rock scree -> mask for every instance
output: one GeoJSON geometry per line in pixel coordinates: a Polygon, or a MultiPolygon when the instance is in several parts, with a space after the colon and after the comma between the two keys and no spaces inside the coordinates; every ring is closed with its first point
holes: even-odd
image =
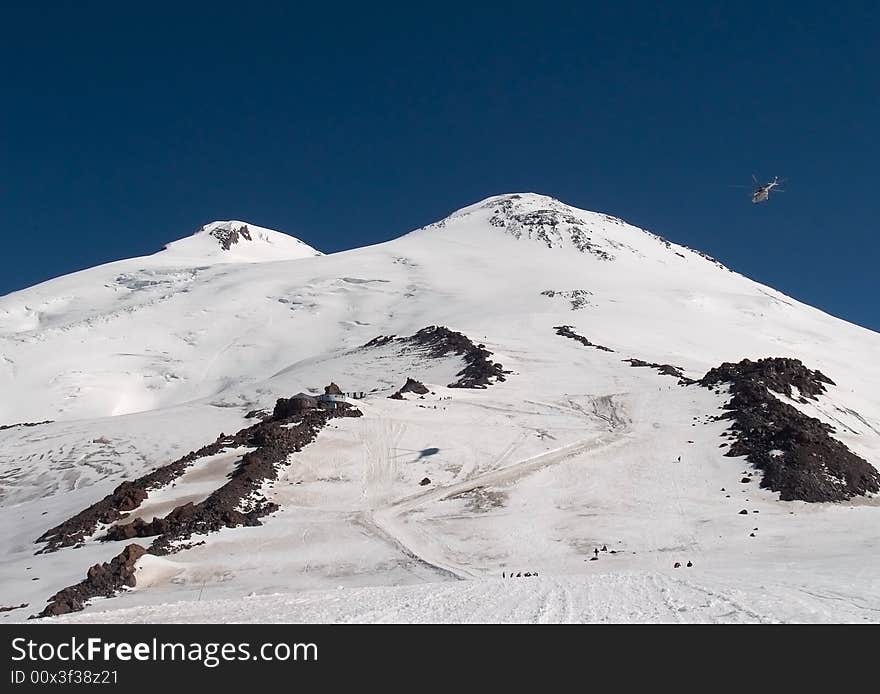
{"type": "Polygon", "coordinates": [[[4,425],[0,425],[0,431],[11,429],[18,428],[34,427],[43,425],[53,423],[53,420],[45,420],[38,422],[24,422],[4,425]]]}
{"type": "Polygon", "coordinates": [[[557,326],[553,328],[556,332],[556,334],[565,337],[575,340],[586,346],[608,352],[614,352],[613,349],[600,345],[594,343],[585,337],[574,332],[573,327],[574,326],[565,325],[561,326],[557,326]]]}
{"type": "MultiPolygon", "coordinates": [[[[199,505],[188,504],[177,508],[164,518],[145,523],[139,519],[123,526],[112,526],[102,539],[113,540],[160,535],[183,523],[193,525],[207,507],[217,510],[224,506],[223,525],[255,525],[255,518],[265,514],[252,509],[245,513],[235,509],[231,499],[238,493],[242,499],[259,486],[257,480],[271,474],[270,468],[313,440],[320,429],[333,417],[361,416],[360,411],[344,402],[335,410],[293,410],[286,406],[291,400],[280,397],[271,416],[230,436],[222,434],[213,442],[135,480],[123,482],[107,496],[60,524],[46,531],[34,542],[46,544],[37,554],[57,551],[62,548],[75,545],[94,533],[99,527],[123,519],[146,499],[150,491],[161,489],[182,475],[199,459],[237,448],[253,448],[257,449],[243,455],[229,481],[199,505]]],[[[219,528],[217,517],[205,527],[219,528]]]]}
{"type": "Polygon", "coordinates": [[[217,239],[222,249],[228,251],[243,238],[248,241],[252,240],[249,227],[245,224],[236,227],[230,226],[221,226],[212,230],[209,235],[217,239]]]}
{"type": "Polygon", "coordinates": [[[503,365],[491,360],[492,353],[487,350],[483,344],[476,344],[463,334],[442,326],[429,326],[408,337],[379,336],[366,343],[362,348],[372,348],[386,345],[393,341],[425,352],[432,358],[441,358],[452,354],[462,357],[465,367],[456,374],[457,380],[447,386],[451,388],[462,388],[483,389],[494,383],[505,381],[510,371],[504,370],[503,365]]]}
{"type": "Polygon", "coordinates": [[[403,393],[415,393],[421,395],[427,394],[429,390],[424,384],[417,380],[408,377],[406,383],[397,391],[388,397],[391,399],[403,400],[403,393]]]}
{"type": "Polygon", "coordinates": [[[331,410],[319,409],[307,411],[300,416],[263,422],[255,427],[248,428],[246,437],[239,445],[255,448],[242,456],[226,483],[210,494],[203,502],[187,503],[177,507],[164,517],[147,522],[137,519],[127,524],[111,526],[100,540],[109,541],[157,536],[149,548],[150,553],[160,555],[169,554],[184,548],[180,543],[197,534],[201,535],[217,531],[225,527],[253,526],[260,525],[260,518],[278,510],[278,506],[264,497],[259,491],[265,482],[277,479],[280,467],[288,463],[289,455],[300,450],[314,440],[320,430],[334,417],[361,416],[360,411],[350,407],[331,410]]]}
{"type": "Polygon", "coordinates": [[[763,473],[760,486],[778,492],[783,501],[798,500],[812,502],[846,501],[856,496],[880,491],[880,472],[868,462],[851,451],[841,442],[832,437],[833,427],[805,414],[772,393],[793,397],[797,388],[799,401],[805,403],[826,392],[826,386],[835,384],[820,371],[807,368],[800,360],[791,358],[766,358],[755,361],[745,359],[737,363],[725,363],[709,371],[699,382],[701,386],[712,389],[728,383],[732,397],[725,407],[726,413],[720,418],[732,420],[731,430],[735,440],[724,455],[732,457],[743,456],[763,473]]]}
{"type": "Polygon", "coordinates": [[[662,364],[644,361],[640,359],[632,358],[622,360],[628,363],[633,367],[642,368],[651,368],[658,371],[660,374],[675,377],[679,379],[679,385],[691,385],[697,382],[697,381],[686,376],[681,368],[666,364],[662,364]]]}
{"type": "Polygon", "coordinates": [[[95,565],[89,569],[86,579],[55,594],[39,617],[62,614],[83,609],[87,600],[100,596],[112,596],[124,586],[134,586],[133,564],[144,553],[166,555],[192,546],[183,543],[195,534],[206,534],[227,527],[260,525],[260,518],[277,510],[278,506],[265,498],[260,491],[265,482],[277,479],[279,470],[289,462],[289,456],[314,440],[321,429],[333,418],[363,416],[359,410],[342,401],[333,409],[320,408],[288,414],[279,398],[274,415],[231,436],[221,435],[215,442],[135,481],[125,482],[105,498],[42,535],[36,542],[48,542],[47,546],[39,552],[55,551],[77,543],[95,531],[99,524],[107,524],[123,518],[148,496],[148,491],[164,486],[178,477],[198,458],[230,448],[243,447],[253,449],[244,453],[227,481],[201,502],[182,504],[163,517],[146,522],[139,518],[127,524],[110,526],[99,541],[114,541],[156,536],[148,550],[138,544],[129,544],[122,553],[108,563],[95,565]]]}
{"type": "Polygon", "coordinates": [[[139,558],[145,554],[146,550],[143,546],[133,543],[125,547],[122,552],[108,562],[94,565],[88,569],[85,579],[75,585],[62,589],[49,599],[45,608],[37,615],[30,617],[34,618],[60,615],[82,610],[88,600],[97,597],[111,597],[124,588],[135,586],[135,564],[139,558]]]}

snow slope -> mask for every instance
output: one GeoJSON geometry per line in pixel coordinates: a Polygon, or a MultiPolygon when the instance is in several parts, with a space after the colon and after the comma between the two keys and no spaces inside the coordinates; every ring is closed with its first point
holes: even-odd
{"type": "Polygon", "coordinates": [[[594,623],[766,623],[799,622],[803,623],[876,622],[878,594],[852,595],[840,589],[843,576],[822,577],[811,590],[780,576],[769,577],[756,572],[675,575],[669,571],[597,573],[585,575],[417,584],[410,586],[358,588],[247,596],[237,600],[208,599],[184,601],[169,605],[120,608],[107,612],[89,612],[57,618],[64,623],[269,623],[594,623]]]}
{"type": "MultiPolygon", "coordinates": [[[[325,256],[285,236],[260,229],[229,247],[260,248],[235,256],[221,246],[239,222],[210,226],[157,254],[74,273],[0,299],[0,423],[57,421],[0,431],[0,517],[14,529],[0,540],[0,584],[5,604],[30,604],[0,616],[11,621],[37,612],[52,593],[81,579],[90,563],[110,560],[126,543],[86,542],[81,548],[34,556],[36,536],[129,480],[246,424],[245,413],[297,392],[337,382],[347,391],[367,391],[362,418],[337,420],[293,459],[265,494],[282,507],[259,527],[227,529],[178,554],[140,559],[137,588],[69,618],[79,620],[204,620],[221,608],[231,621],[270,619],[297,621],[761,621],[878,621],[880,560],[876,498],[841,504],[780,503],[777,494],[740,481],[749,463],[722,455],[726,423],[714,420],[728,396],[622,362],[627,358],[677,365],[694,379],[724,361],[771,356],[794,356],[836,381],[819,401],[798,407],[834,425],[841,441],[876,466],[880,460],[880,335],[825,314],[725,268],[718,262],[608,216],[579,210],[542,195],[511,194],[487,199],[388,243],[325,256]],[[484,344],[511,374],[483,391],[446,388],[462,365],[453,357],[436,360],[402,346],[362,347],[378,335],[411,335],[427,325],[444,325],[484,344]],[[428,384],[433,394],[399,401],[386,399],[409,375],[428,384]],[[614,351],[591,348],[555,333],[561,324],[614,351]],[[510,571],[539,571],[539,578],[499,579],[510,571]]],[[[194,472],[196,481],[215,479],[217,467],[194,472]]]]}
{"type": "Polygon", "coordinates": [[[0,298],[0,388],[17,396],[0,401],[0,423],[121,415],[179,403],[220,390],[236,374],[235,361],[248,357],[280,364],[280,356],[263,352],[262,345],[248,342],[247,335],[260,325],[267,340],[280,341],[271,326],[273,319],[287,314],[284,304],[268,305],[255,314],[249,309],[254,295],[238,284],[239,272],[249,267],[255,276],[265,264],[285,262],[285,267],[277,267],[276,278],[288,275],[287,262],[323,255],[300,241],[286,234],[239,222],[213,222],[191,236],[172,243],[154,255],[115,262],[61,277],[0,298]]]}

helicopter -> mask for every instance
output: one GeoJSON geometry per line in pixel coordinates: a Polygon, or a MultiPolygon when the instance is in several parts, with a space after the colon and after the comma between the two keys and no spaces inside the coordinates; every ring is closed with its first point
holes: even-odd
{"type": "Polygon", "coordinates": [[[729,186],[736,188],[749,188],[751,191],[751,201],[755,204],[769,200],[771,191],[776,192],[784,192],[779,186],[785,181],[780,180],[778,176],[774,178],[766,183],[759,183],[755,175],[752,175],[753,184],[751,186],[739,185],[729,186]]]}
{"type": "Polygon", "coordinates": [[[785,192],[781,189],[777,187],[782,183],[777,176],[773,178],[773,180],[763,184],[759,184],[755,176],[752,176],[754,187],[751,199],[754,204],[769,200],[770,192],[776,188],[776,192],[785,192]]]}

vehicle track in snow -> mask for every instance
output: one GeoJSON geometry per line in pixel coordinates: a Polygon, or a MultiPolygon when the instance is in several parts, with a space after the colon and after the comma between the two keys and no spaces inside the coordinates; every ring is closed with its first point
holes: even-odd
{"type": "Polygon", "coordinates": [[[602,451],[626,441],[626,433],[605,433],[564,446],[520,461],[511,465],[472,477],[464,481],[433,488],[396,501],[384,507],[365,513],[364,523],[381,531],[381,535],[402,549],[410,556],[414,556],[444,572],[462,579],[482,578],[482,573],[451,556],[439,537],[425,530],[425,524],[406,523],[405,516],[427,505],[457,496],[482,487],[506,484],[545,468],[584,454],[602,451]]]}
{"type": "Polygon", "coordinates": [[[270,594],[243,598],[147,605],[105,611],[93,610],[60,617],[61,623],[219,623],[439,623],[752,623],[817,621],[840,622],[834,598],[839,596],[790,591],[790,587],[772,583],[766,586],[779,594],[769,602],[761,598],[762,578],[758,584],[750,577],[732,599],[722,585],[739,582],[740,575],[725,576],[719,585],[711,575],[695,577],[697,583],[662,572],[637,572],[511,579],[492,579],[270,594]],[[749,595],[749,606],[739,599],[749,595]]]}

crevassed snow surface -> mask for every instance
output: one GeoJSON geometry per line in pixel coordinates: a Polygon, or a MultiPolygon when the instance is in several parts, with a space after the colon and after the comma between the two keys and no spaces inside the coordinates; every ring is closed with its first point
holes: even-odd
{"type": "MultiPolygon", "coordinates": [[[[742,484],[746,461],[723,456],[725,422],[713,421],[728,397],[621,361],[627,357],[677,365],[696,378],[723,361],[792,355],[837,383],[803,410],[832,424],[840,440],[876,466],[880,457],[880,335],[834,318],[722,267],[713,260],[605,215],[577,210],[545,196],[521,194],[492,197],[391,242],[328,256],[268,234],[257,255],[235,260],[204,230],[153,255],[98,267],[0,297],[0,424],[53,419],[55,423],[0,431],[0,517],[13,530],[0,539],[0,590],[4,604],[30,603],[28,608],[0,614],[8,622],[37,613],[51,593],[82,579],[88,566],[116,555],[126,543],[96,543],[35,557],[33,539],[129,479],[246,425],[245,412],[334,380],[347,391],[367,391],[360,419],[336,420],[264,491],[282,508],[259,527],[230,529],[205,537],[205,544],[167,557],[144,557],[138,564],[138,587],[62,620],[119,621],[878,621],[880,610],[878,500],[870,497],[839,505],[783,502],[755,482],[742,484]],[[511,374],[486,390],[448,389],[462,363],[454,358],[436,360],[393,346],[360,348],[377,335],[409,335],[430,324],[449,326],[484,344],[511,374]],[[428,384],[433,394],[396,401],[386,399],[409,375],[428,384]],[[564,324],[613,352],[591,349],[553,332],[564,324]],[[502,579],[510,570],[539,577],[502,579]]],[[[223,467],[194,473],[201,486],[223,467]]]]}

